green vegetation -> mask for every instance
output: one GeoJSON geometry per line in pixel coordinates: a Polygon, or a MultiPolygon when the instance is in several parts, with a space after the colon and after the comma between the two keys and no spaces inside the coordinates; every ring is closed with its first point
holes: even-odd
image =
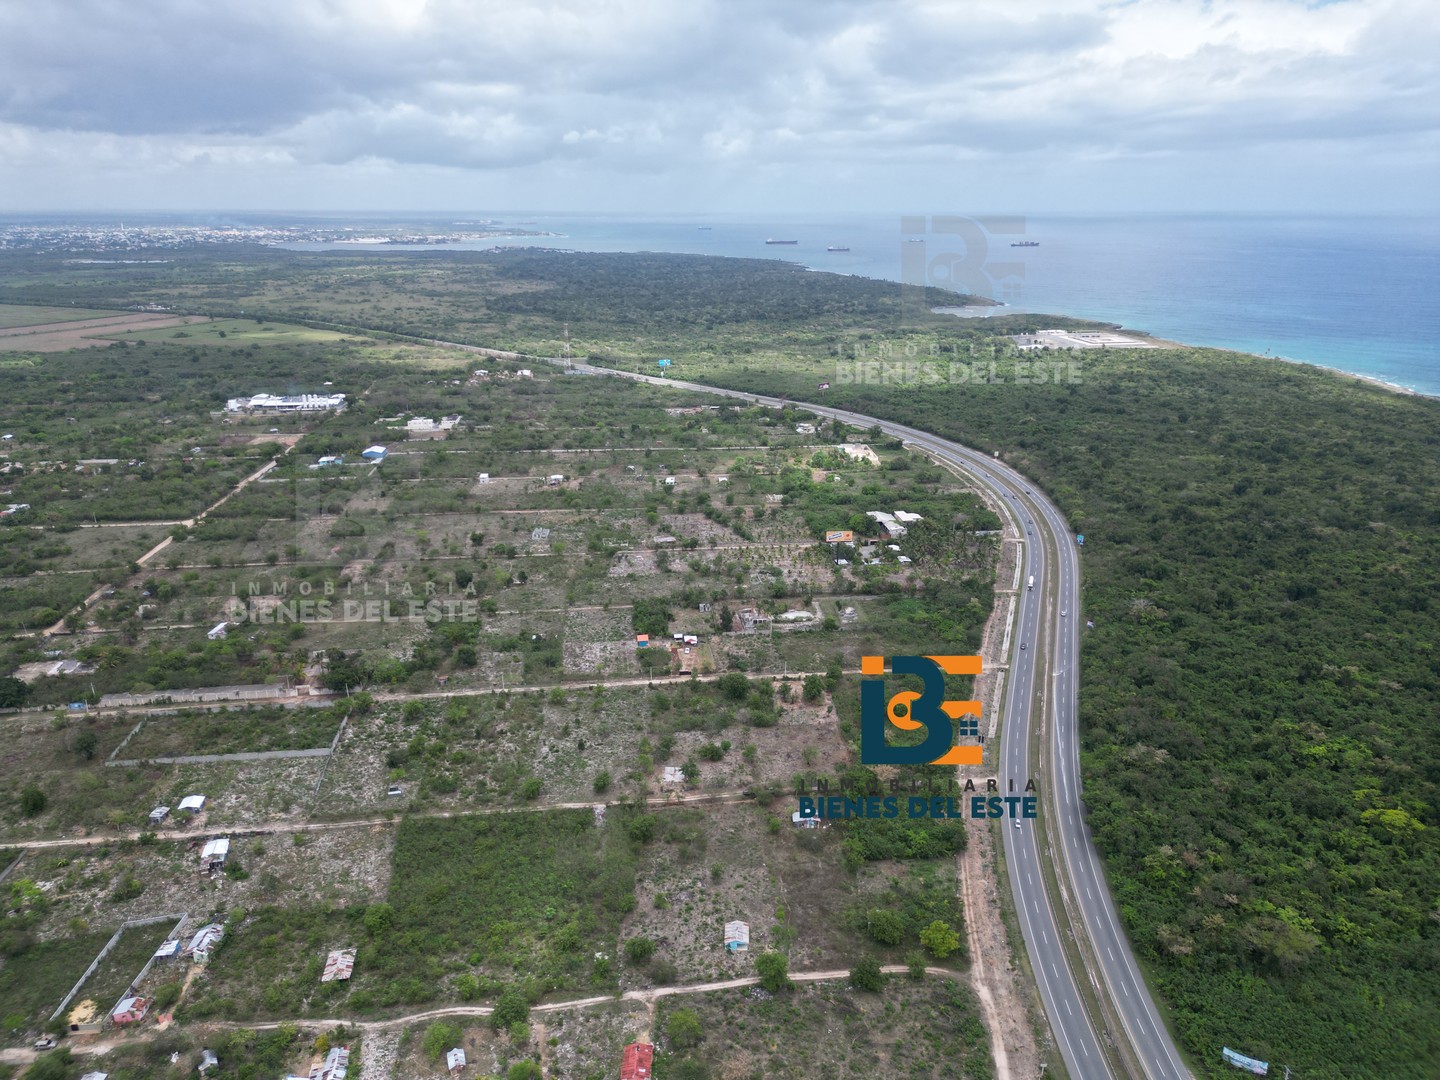
{"type": "Polygon", "coordinates": [[[888,979],[874,992],[858,993],[845,981],[799,985],[792,993],[757,1000],[743,990],[659,999],[657,1022],[667,1039],[655,1061],[655,1080],[762,1075],[769,1080],[808,1080],[813,1077],[890,1076],[936,1080],[962,1077],[984,1080],[993,1076],[988,1037],[968,988],[960,981],[927,978],[918,982],[888,979]],[[670,1039],[671,1025],[681,1016],[682,1045],[670,1039]]]}
{"type": "MultiPolygon", "coordinates": [[[[1128,931],[1153,974],[1182,1044],[1207,1063],[1223,1042],[1319,1077],[1342,1077],[1346,1062],[1364,1059],[1385,1076],[1420,1078],[1439,1068],[1440,931],[1434,882],[1440,879],[1440,778],[1426,764],[1440,759],[1432,702],[1439,684],[1432,642],[1440,639],[1440,517],[1431,493],[1440,488],[1440,406],[1279,362],[1202,350],[1086,355],[1080,384],[837,388],[833,403],[910,423],[1004,456],[1050,492],[1086,537],[1084,616],[1096,624],[1083,638],[1081,696],[1086,801],[1128,931]]],[[[801,393],[808,377],[724,373],[715,378],[758,391],[801,393]]]]}
{"type": "Polygon", "coordinates": [[[458,964],[496,987],[520,970],[536,995],[556,988],[608,987],[613,976],[597,970],[596,951],[614,955],[620,918],[634,907],[635,849],[626,835],[624,812],[613,812],[598,831],[590,811],[553,811],[445,820],[410,819],[402,823],[394,847],[390,904],[394,910],[394,928],[374,941],[368,951],[373,971],[386,985],[376,993],[376,1004],[426,1002],[440,995],[458,964]]]}

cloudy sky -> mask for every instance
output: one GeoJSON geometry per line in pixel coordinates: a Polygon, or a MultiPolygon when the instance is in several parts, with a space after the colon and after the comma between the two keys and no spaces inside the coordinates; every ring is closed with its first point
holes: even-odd
{"type": "Polygon", "coordinates": [[[57,209],[510,209],[645,212],[847,211],[947,207],[1025,212],[1195,209],[1440,210],[1440,26],[1431,0],[1133,0],[553,0],[531,3],[484,0],[0,0],[0,212],[57,209]]]}

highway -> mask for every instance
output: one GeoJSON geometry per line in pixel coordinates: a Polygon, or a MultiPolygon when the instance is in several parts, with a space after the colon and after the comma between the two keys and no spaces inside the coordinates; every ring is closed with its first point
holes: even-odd
{"type": "Polygon", "coordinates": [[[771,407],[794,407],[863,429],[875,427],[961,470],[999,496],[1024,542],[1018,609],[1009,646],[1010,669],[1001,726],[1001,787],[1013,780],[1018,795],[1032,776],[1040,787],[1042,819],[1014,828],[1007,819],[1002,830],[1006,863],[1026,950],[1058,1049],[1072,1079],[1087,1080],[1117,1077],[1113,1056],[1102,1050],[1101,1038],[1129,1046],[1124,1058],[1137,1064],[1146,1080],[1182,1080],[1191,1076],[1164,1025],[1124,935],[1085,819],[1080,795],[1077,692],[1080,613],[1079,557],[1075,539],[1059,510],[1024,476],[990,456],[908,426],[817,404],[780,399],[672,379],[573,364],[575,370],[731,397],[771,407]],[[1052,868],[1092,944],[1096,971],[1073,970],[1042,874],[1043,849],[1055,845],[1063,858],[1052,868]],[[1124,1030],[1097,1033],[1076,986],[1087,979],[1124,1030]],[[1040,746],[1039,760],[1032,759],[1032,724],[1044,718],[1050,738],[1040,746]],[[1024,586],[1031,574],[1035,580],[1033,592],[1024,586]]]}

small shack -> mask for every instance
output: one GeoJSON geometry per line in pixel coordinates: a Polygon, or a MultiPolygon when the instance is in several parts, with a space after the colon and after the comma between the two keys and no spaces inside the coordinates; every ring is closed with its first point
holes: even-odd
{"type": "Polygon", "coordinates": [[[127,995],[116,1005],[111,1014],[111,1020],[117,1026],[121,1026],[139,1022],[143,1020],[148,1010],[148,1001],[137,996],[127,995]]]}
{"type": "Polygon", "coordinates": [[[202,873],[215,873],[222,870],[227,859],[230,846],[229,838],[217,838],[209,841],[204,845],[200,857],[200,867],[202,873]]]}
{"type": "Polygon", "coordinates": [[[197,1069],[202,1075],[211,1070],[218,1068],[219,1063],[217,1055],[211,1050],[207,1048],[201,1050],[201,1059],[197,1069]]]}
{"type": "Polygon", "coordinates": [[[148,818],[149,824],[153,826],[159,826],[169,816],[170,808],[166,806],[158,806],[151,811],[148,818]]]}
{"type": "Polygon", "coordinates": [[[183,947],[179,939],[169,939],[160,945],[153,954],[153,960],[162,963],[174,961],[180,957],[183,947]]]}
{"type": "Polygon", "coordinates": [[[375,445],[369,447],[362,451],[361,455],[364,460],[376,463],[382,462],[388,454],[388,448],[381,445],[375,445]]]}
{"type": "Polygon", "coordinates": [[[203,809],[206,801],[206,796],[202,794],[193,794],[185,797],[181,800],[178,807],[178,811],[191,814],[192,815],[200,813],[203,809]]]}
{"type": "Polygon", "coordinates": [[[223,621],[206,633],[209,640],[219,640],[223,639],[227,636],[229,625],[228,621],[223,621]]]}
{"type": "Polygon", "coordinates": [[[635,1042],[625,1046],[622,1052],[622,1061],[620,1075],[621,1080],[649,1080],[653,1066],[654,1044],[635,1042]]]}
{"type": "Polygon", "coordinates": [[[210,923],[203,927],[195,933],[185,951],[195,963],[203,965],[207,964],[214,949],[222,939],[224,931],[223,925],[219,923],[210,923]]]}
{"type": "Polygon", "coordinates": [[[312,1068],[309,1080],[345,1080],[350,1052],[348,1045],[330,1049],[323,1063],[312,1068]]]}
{"type": "Polygon", "coordinates": [[[467,1065],[466,1056],[463,1048],[457,1047],[446,1051],[446,1069],[452,1076],[457,1075],[467,1065]]]}
{"type": "Polygon", "coordinates": [[[748,923],[738,920],[733,920],[726,923],[724,929],[724,941],[726,950],[733,953],[748,951],[750,933],[748,923]]]}

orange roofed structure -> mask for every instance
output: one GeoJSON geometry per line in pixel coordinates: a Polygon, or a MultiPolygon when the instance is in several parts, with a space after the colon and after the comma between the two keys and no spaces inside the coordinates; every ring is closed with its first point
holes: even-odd
{"type": "Polygon", "coordinates": [[[650,1080],[653,1061],[654,1048],[652,1044],[635,1042],[624,1047],[620,1076],[620,1080],[650,1080]]]}

